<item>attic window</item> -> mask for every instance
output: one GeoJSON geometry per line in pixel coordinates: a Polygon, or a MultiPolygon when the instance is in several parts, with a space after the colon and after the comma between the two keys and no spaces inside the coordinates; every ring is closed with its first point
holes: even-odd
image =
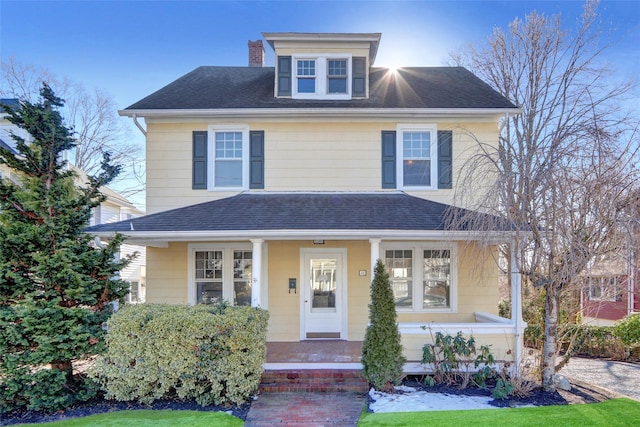
{"type": "Polygon", "coordinates": [[[293,90],[292,97],[299,99],[321,99],[344,100],[351,99],[351,83],[350,79],[352,71],[351,58],[349,55],[333,55],[329,57],[310,54],[293,55],[294,72],[293,81],[293,90]]]}
{"type": "Polygon", "coordinates": [[[316,60],[297,60],[297,71],[298,93],[316,93],[316,87],[315,80],[316,72],[315,70],[316,66],[316,60]]]}
{"type": "Polygon", "coordinates": [[[347,93],[347,60],[343,59],[341,60],[330,59],[328,62],[328,93],[347,93]]]}

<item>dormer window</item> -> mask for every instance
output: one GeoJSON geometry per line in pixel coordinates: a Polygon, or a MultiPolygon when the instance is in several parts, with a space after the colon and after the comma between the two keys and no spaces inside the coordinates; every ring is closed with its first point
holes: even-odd
{"type": "Polygon", "coordinates": [[[347,90],[348,68],[346,59],[328,59],[328,93],[346,94],[347,90]]]}
{"type": "Polygon", "coordinates": [[[333,55],[332,57],[309,54],[300,54],[298,55],[293,55],[293,85],[292,98],[297,99],[320,99],[343,100],[351,99],[351,64],[352,58],[346,54],[342,57],[333,55]]]}
{"type": "Polygon", "coordinates": [[[297,76],[298,88],[297,92],[301,94],[305,93],[316,94],[316,60],[297,60],[297,76]]]}

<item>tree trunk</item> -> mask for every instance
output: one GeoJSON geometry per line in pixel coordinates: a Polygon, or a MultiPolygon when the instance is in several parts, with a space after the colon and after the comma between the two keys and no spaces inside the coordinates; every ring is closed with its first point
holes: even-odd
{"type": "Polygon", "coordinates": [[[73,368],[71,360],[57,360],[59,361],[54,361],[50,363],[51,369],[59,370],[65,373],[67,384],[70,384],[73,379],[73,368]]]}
{"type": "Polygon", "coordinates": [[[559,291],[553,283],[549,283],[545,288],[546,292],[545,299],[545,318],[544,339],[542,361],[542,384],[545,391],[550,392],[555,392],[556,390],[554,383],[556,354],[557,354],[557,330],[559,315],[559,291]]]}

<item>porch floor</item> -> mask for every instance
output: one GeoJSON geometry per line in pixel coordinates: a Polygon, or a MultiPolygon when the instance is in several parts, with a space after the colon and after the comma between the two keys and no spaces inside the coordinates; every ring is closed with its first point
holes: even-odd
{"type": "Polygon", "coordinates": [[[306,340],[298,342],[267,342],[267,363],[360,363],[363,341],[323,340],[306,340]]]}

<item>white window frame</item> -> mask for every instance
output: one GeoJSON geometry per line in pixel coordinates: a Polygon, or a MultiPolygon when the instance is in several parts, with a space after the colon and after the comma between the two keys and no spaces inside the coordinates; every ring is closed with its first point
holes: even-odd
{"type": "Polygon", "coordinates": [[[437,128],[437,124],[398,124],[396,130],[397,139],[396,146],[396,177],[399,189],[404,189],[417,191],[426,190],[438,190],[438,151],[437,128]],[[430,186],[417,186],[413,185],[405,186],[404,181],[404,132],[425,132],[430,133],[430,186]]]}
{"type": "Polygon", "coordinates": [[[381,259],[386,260],[386,250],[411,250],[413,258],[412,293],[412,308],[395,307],[398,313],[457,313],[458,309],[458,282],[457,278],[458,264],[458,247],[456,243],[446,242],[395,242],[382,244],[380,249],[381,259]],[[449,250],[451,262],[450,279],[450,287],[449,291],[450,297],[450,307],[436,308],[423,308],[423,301],[424,275],[424,250],[449,250]]]}
{"type": "Polygon", "coordinates": [[[292,55],[292,98],[297,99],[316,99],[339,100],[350,100],[352,91],[352,54],[324,54],[300,53],[292,55]],[[347,69],[346,86],[347,90],[346,93],[328,93],[329,84],[328,65],[328,60],[346,60],[347,69]],[[315,93],[302,93],[298,92],[298,77],[305,78],[305,76],[298,76],[297,60],[315,60],[315,93]]]}
{"type": "Polygon", "coordinates": [[[233,305],[234,277],[233,252],[239,250],[252,252],[253,248],[252,243],[228,243],[224,244],[204,243],[192,243],[188,245],[188,263],[187,267],[188,275],[188,304],[193,305],[197,305],[197,290],[195,272],[195,253],[203,251],[221,251],[223,263],[222,270],[222,278],[223,300],[233,305]]]}
{"type": "Polygon", "coordinates": [[[249,126],[244,124],[229,124],[227,125],[210,125],[208,128],[208,142],[207,140],[208,150],[207,157],[208,169],[207,186],[210,191],[240,191],[247,190],[249,186],[249,126]],[[215,187],[215,169],[216,165],[215,138],[216,132],[240,132],[242,135],[242,185],[233,187],[215,187]]]}
{"type": "Polygon", "coordinates": [[[618,297],[622,292],[622,281],[620,276],[616,275],[612,276],[594,276],[588,278],[588,296],[590,301],[614,302],[618,302],[622,301],[618,297]],[[600,296],[595,296],[593,291],[596,286],[600,289],[600,296]],[[597,280],[597,284],[593,282],[597,280]]]}

